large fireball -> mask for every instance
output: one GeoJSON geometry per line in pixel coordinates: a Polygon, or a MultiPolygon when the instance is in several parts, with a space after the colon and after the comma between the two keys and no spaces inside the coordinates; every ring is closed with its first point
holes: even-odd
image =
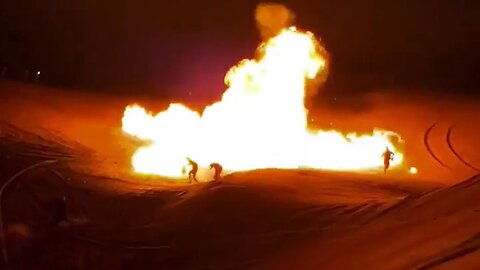
{"type": "Polygon", "coordinates": [[[227,73],[225,80],[228,87],[221,100],[209,106],[201,113],[192,110],[181,104],[171,104],[167,110],[154,115],[138,105],[131,105],[126,108],[122,121],[123,131],[145,141],[146,145],[138,149],[132,158],[133,169],[138,173],[153,174],[170,177],[183,177],[187,156],[206,167],[213,162],[220,162],[227,171],[238,171],[265,168],[293,168],[306,167],[336,170],[354,170],[380,168],[383,163],[381,155],[387,146],[396,154],[392,166],[396,166],[402,163],[403,156],[390,141],[393,132],[376,130],[371,134],[361,135],[351,134],[345,135],[336,131],[325,131],[311,130],[307,129],[307,111],[304,105],[306,83],[310,80],[324,76],[328,68],[328,62],[325,49],[318,43],[313,34],[299,31],[292,27],[282,31],[259,47],[259,59],[242,61],[227,73]]]}

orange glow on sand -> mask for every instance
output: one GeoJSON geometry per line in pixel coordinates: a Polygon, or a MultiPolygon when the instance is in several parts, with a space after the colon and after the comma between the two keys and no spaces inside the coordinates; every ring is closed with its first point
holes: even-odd
{"type": "Polygon", "coordinates": [[[264,168],[295,168],[304,167],[333,170],[363,170],[380,169],[383,165],[382,154],[386,146],[396,154],[391,167],[401,165],[404,155],[394,146],[392,138],[400,138],[393,132],[376,129],[370,134],[343,134],[338,131],[311,130],[307,128],[307,111],[304,104],[306,84],[310,81],[325,75],[328,69],[328,60],[326,51],[318,42],[312,33],[299,31],[292,27],[282,31],[259,47],[259,59],[243,60],[227,72],[225,80],[228,87],[221,100],[209,106],[201,113],[192,110],[181,104],[171,104],[168,109],[155,115],[136,104],[127,106],[122,119],[122,127],[124,132],[146,141],[145,146],[140,147],[132,157],[133,168],[138,173],[159,175],[169,177],[185,177],[186,156],[192,158],[202,167],[206,167],[213,162],[220,162],[226,171],[232,172],[264,168]]]}

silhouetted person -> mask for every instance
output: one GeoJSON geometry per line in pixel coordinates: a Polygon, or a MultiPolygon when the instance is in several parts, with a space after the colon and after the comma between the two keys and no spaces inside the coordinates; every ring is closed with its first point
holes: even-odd
{"type": "Polygon", "coordinates": [[[384,173],[385,175],[387,170],[390,166],[390,161],[392,161],[394,157],[394,153],[390,151],[388,147],[386,147],[386,149],[382,156],[384,160],[384,173]]]}
{"type": "Polygon", "coordinates": [[[197,181],[196,176],[198,169],[198,164],[189,158],[186,159],[188,160],[190,167],[191,165],[191,169],[188,174],[189,182],[190,184],[192,181],[192,179],[196,182],[198,183],[198,179],[197,181]]]}
{"type": "Polygon", "coordinates": [[[214,177],[214,181],[216,181],[220,180],[221,172],[222,174],[223,169],[221,165],[217,163],[214,163],[210,164],[210,169],[214,169],[215,171],[214,177]]]}

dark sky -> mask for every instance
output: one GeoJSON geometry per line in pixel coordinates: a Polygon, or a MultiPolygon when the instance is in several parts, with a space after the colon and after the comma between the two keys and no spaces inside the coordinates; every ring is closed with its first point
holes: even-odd
{"type": "MultiPolygon", "coordinates": [[[[114,88],[127,86],[146,85],[169,94],[176,91],[209,92],[222,88],[224,72],[239,59],[252,56],[259,40],[253,16],[257,1],[216,1],[107,0],[2,0],[0,33],[1,49],[0,61],[14,72],[29,66],[42,70],[42,80],[46,83],[65,86],[114,88]]],[[[379,87],[419,87],[468,92],[477,91],[480,86],[480,5],[473,1],[420,0],[360,1],[292,0],[282,2],[296,12],[298,26],[312,31],[323,40],[332,57],[332,72],[327,87],[355,91],[379,87]]]]}

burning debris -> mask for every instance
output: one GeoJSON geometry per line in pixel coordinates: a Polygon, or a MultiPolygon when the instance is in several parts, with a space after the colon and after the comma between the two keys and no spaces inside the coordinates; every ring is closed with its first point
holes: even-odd
{"type": "Polygon", "coordinates": [[[277,5],[271,6],[260,5],[256,12],[257,23],[266,41],[259,46],[258,51],[259,58],[243,60],[227,72],[225,80],[228,87],[221,100],[205,108],[202,113],[194,111],[181,104],[171,104],[167,110],[154,115],[137,104],[128,106],[125,110],[122,122],[124,132],[148,142],[146,146],[139,148],[132,158],[132,164],[135,171],[139,173],[160,175],[170,177],[184,177],[185,157],[191,157],[204,169],[213,161],[219,161],[227,171],[238,171],[265,168],[294,168],[305,167],[335,170],[356,170],[382,168],[384,164],[380,157],[386,147],[397,154],[395,159],[388,165],[394,167],[402,163],[403,155],[396,148],[391,139],[399,136],[392,132],[377,130],[365,135],[345,134],[335,130],[325,131],[307,129],[307,110],[304,104],[310,82],[326,76],[328,69],[328,54],[312,33],[301,31],[289,24],[293,22],[293,15],[287,9],[277,5]]]}

